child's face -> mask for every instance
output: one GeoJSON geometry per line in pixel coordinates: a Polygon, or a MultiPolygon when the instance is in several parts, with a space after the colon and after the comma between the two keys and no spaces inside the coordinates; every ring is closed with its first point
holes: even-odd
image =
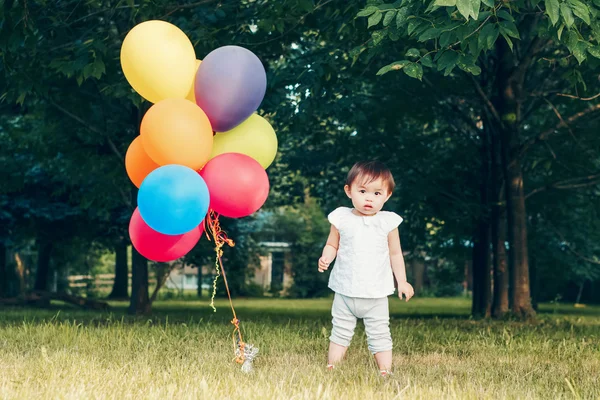
{"type": "Polygon", "coordinates": [[[360,213],[366,215],[373,215],[380,211],[385,203],[391,196],[384,181],[380,178],[376,180],[369,182],[369,180],[362,177],[360,177],[349,187],[347,184],[344,189],[347,195],[352,201],[354,208],[360,213]]]}

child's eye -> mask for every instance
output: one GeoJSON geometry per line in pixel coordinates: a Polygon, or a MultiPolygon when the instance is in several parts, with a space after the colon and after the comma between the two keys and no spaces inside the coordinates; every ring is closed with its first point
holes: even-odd
{"type": "Polygon", "coordinates": [[[381,192],[375,192],[375,195],[381,195],[381,192]]]}
{"type": "Polygon", "coordinates": [[[358,192],[362,194],[366,193],[366,190],[361,190],[358,192]]]}

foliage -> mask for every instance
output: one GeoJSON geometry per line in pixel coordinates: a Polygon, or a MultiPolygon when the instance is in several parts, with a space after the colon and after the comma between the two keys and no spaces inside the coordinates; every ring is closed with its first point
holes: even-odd
{"type": "Polygon", "coordinates": [[[292,268],[293,285],[290,289],[288,294],[292,297],[305,298],[320,297],[330,293],[327,284],[328,274],[322,274],[318,272],[316,267],[318,259],[321,255],[322,249],[329,233],[330,225],[326,217],[314,198],[307,196],[303,204],[299,204],[294,207],[282,207],[274,211],[267,216],[267,221],[262,232],[261,237],[272,240],[283,241],[290,243],[292,256],[291,260],[292,268]]]}
{"type": "MultiPolygon", "coordinates": [[[[378,76],[394,70],[403,70],[407,76],[421,80],[424,68],[442,72],[448,77],[456,67],[472,75],[479,75],[482,71],[478,61],[497,46],[497,41],[505,41],[512,51],[515,41],[521,41],[524,36],[537,36],[560,50],[559,62],[568,64],[574,58],[573,62],[579,64],[589,58],[595,58],[594,65],[598,65],[600,54],[600,10],[592,0],[570,0],[566,1],[552,0],[520,0],[515,2],[452,0],[403,0],[392,3],[374,2],[358,13],[357,17],[368,18],[368,28],[377,28],[371,34],[372,49],[383,45],[384,40],[395,41],[408,39],[416,43],[416,47],[408,49],[404,55],[405,59],[393,62],[381,68],[378,76]]],[[[366,47],[360,47],[357,52],[365,51],[366,47]]]]}

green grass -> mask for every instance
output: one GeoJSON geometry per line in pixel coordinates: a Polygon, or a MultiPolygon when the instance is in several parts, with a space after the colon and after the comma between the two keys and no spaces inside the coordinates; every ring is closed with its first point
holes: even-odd
{"type": "Polygon", "coordinates": [[[544,305],[537,323],[475,321],[468,318],[469,302],[464,299],[416,299],[407,304],[395,299],[391,301],[395,375],[390,379],[382,380],[368,351],[364,331],[360,323],[344,364],[330,373],[324,370],[330,325],[330,300],[235,299],[235,304],[247,341],[261,347],[254,374],[245,375],[233,361],[231,314],[227,302],[217,301],[218,313],[213,313],[206,301],[166,301],[155,304],[155,315],[149,318],[133,318],[124,315],[125,303],[115,303],[112,313],[83,312],[63,305],[49,310],[13,309],[0,310],[0,399],[60,398],[69,399],[103,398],[126,399],[150,398],[155,399],[291,399],[494,398],[600,398],[600,308],[576,309],[568,305],[544,305]]]}

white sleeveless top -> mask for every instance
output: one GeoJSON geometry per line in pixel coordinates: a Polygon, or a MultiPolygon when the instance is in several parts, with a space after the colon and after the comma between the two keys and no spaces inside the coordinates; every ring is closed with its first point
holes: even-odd
{"type": "Polygon", "coordinates": [[[329,214],[328,221],[338,229],[340,237],[336,260],[329,279],[329,288],[336,292],[348,297],[367,298],[380,298],[389,296],[395,292],[388,243],[388,234],[404,220],[394,212],[381,211],[373,216],[360,216],[353,214],[351,208],[340,207],[329,214]]]}

